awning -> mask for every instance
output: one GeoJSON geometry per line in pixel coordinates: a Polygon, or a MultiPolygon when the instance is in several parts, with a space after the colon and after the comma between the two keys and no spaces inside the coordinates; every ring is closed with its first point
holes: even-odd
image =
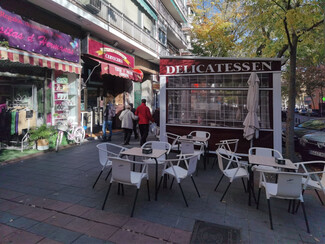
{"type": "Polygon", "coordinates": [[[137,0],[137,1],[146,11],[156,22],[157,20],[157,16],[156,14],[148,4],[143,0],[137,0]]]}
{"type": "Polygon", "coordinates": [[[20,50],[11,48],[0,47],[0,60],[9,60],[12,62],[17,62],[34,66],[38,66],[43,68],[47,68],[71,73],[81,74],[81,68],[82,68],[80,64],[61,60],[53,58],[30,52],[20,50]]]}
{"type": "Polygon", "coordinates": [[[139,70],[133,70],[133,69],[117,65],[103,61],[93,57],[87,56],[89,58],[101,64],[101,75],[105,75],[106,74],[116,76],[123,78],[132,80],[136,82],[142,82],[143,78],[143,76],[137,71],[139,70]]]}

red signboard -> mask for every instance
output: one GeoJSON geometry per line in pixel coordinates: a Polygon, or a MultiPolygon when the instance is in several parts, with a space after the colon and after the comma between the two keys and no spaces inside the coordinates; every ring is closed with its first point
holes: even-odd
{"type": "Polygon", "coordinates": [[[92,55],[92,56],[100,58],[116,64],[132,68],[134,68],[134,57],[125,53],[122,52],[102,42],[95,40],[91,38],[88,38],[88,54],[92,55]]]}
{"type": "Polygon", "coordinates": [[[281,60],[279,59],[227,59],[220,59],[195,58],[191,59],[173,58],[160,58],[160,75],[175,75],[186,74],[223,73],[251,72],[268,71],[281,71],[281,60]]]}

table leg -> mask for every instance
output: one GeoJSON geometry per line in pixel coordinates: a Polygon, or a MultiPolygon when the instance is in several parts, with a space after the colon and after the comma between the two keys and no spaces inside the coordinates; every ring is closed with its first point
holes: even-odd
{"type": "Polygon", "coordinates": [[[208,147],[204,146],[204,170],[206,170],[207,158],[207,148],[208,147]]]}
{"type": "Polygon", "coordinates": [[[247,185],[249,197],[248,200],[248,205],[251,206],[251,189],[252,185],[251,184],[253,180],[252,169],[251,171],[251,166],[248,166],[249,177],[248,180],[248,187],[247,185]]]}
{"type": "Polygon", "coordinates": [[[156,158],[155,157],[156,165],[155,180],[155,201],[157,201],[157,197],[158,187],[158,162],[156,158]]]}

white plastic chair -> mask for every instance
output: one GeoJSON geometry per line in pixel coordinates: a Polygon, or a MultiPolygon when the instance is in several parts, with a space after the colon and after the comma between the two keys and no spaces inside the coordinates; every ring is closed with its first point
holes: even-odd
{"type": "Polygon", "coordinates": [[[246,188],[243,179],[244,178],[248,179],[249,177],[248,169],[247,167],[247,163],[242,163],[244,162],[240,161],[241,158],[236,155],[232,152],[222,148],[221,148],[216,151],[218,159],[218,166],[222,173],[222,175],[217,184],[214,190],[215,191],[216,191],[220,183],[224,176],[225,176],[229,179],[229,183],[227,187],[220,200],[221,201],[222,201],[226,194],[232,182],[236,179],[241,178],[243,183],[245,192],[246,192],[246,188]],[[225,168],[224,166],[224,162],[226,166],[225,168]]]}
{"type": "Polygon", "coordinates": [[[276,198],[292,200],[299,200],[302,206],[303,210],[304,217],[308,233],[310,233],[309,226],[306,214],[302,192],[302,184],[301,186],[302,179],[305,175],[300,173],[284,172],[279,172],[259,170],[262,176],[262,181],[260,182],[259,189],[258,197],[257,206],[259,205],[259,201],[261,188],[263,186],[265,189],[268,206],[269,213],[270,227],[273,230],[272,214],[271,213],[270,198],[276,198]],[[277,179],[277,183],[273,183],[268,180],[275,177],[266,177],[265,174],[275,174],[277,179]]]}
{"type": "Polygon", "coordinates": [[[200,150],[195,150],[194,144],[195,144],[194,142],[190,141],[180,141],[180,152],[179,156],[180,158],[185,157],[189,155],[197,155],[199,161],[201,154],[203,154],[204,153],[200,150]]]}
{"type": "MultiPolygon", "coordinates": [[[[278,151],[274,149],[270,148],[258,147],[251,147],[249,150],[249,155],[257,155],[261,156],[272,157],[280,159],[284,159],[283,158],[282,154],[278,151]]],[[[259,165],[255,165],[254,168],[255,171],[261,171],[263,170],[268,171],[272,171],[276,172],[280,169],[269,166],[259,165]]],[[[261,174],[260,176],[260,182],[261,180],[261,174]]]]}
{"type": "Polygon", "coordinates": [[[170,132],[166,132],[166,136],[167,138],[171,143],[171,150],[179,151],[180,149],[180,143],[179,141],[180,135],[175,134],[170,132]]]}
{"type": "MultiPolygon", "coordinates": [[[[220,142],[215,144],[217,147],[217,149],[224,149],[232,152],[235,153],[237,152],[237,150],[239,139],[229,139],[225,140],[220,140],[220,142]]],[[[218,159],[217,154],[211,168],[213,168],[216,163],[218,159]]]]}
{"type": "Polygon", "coordinates": [[[111,160],[112,164],[112,175],[107,193],[106,194],[104,202],[102,206],[102,210],[104,210],[105,205],[111,188],[112,183],[115,182],[119,183],[123,185],[132,185],[136,186],[137,189],[132,209],[131,216],[132,218],[134,212],[136,200],[137,200],[138,192],[140,188],[142,180],[145,178],[147,179],[147,183],[148,199],[150,202],[149,180],[148,172],[148,168],[146,164],[142,162],[131,161],[131,160],[115,157],[110,157],[109,159],[111,160]],[[131,170],[132,166],[132,164],[139,164],[143,165],[141,172],[136,172],[131,170]]]}
{"type": "Polygon", "coordinates": [[[197,165],[198,157],[198,155],[183,155],[182,159],[180,157],[176,159],[169,159],[164,161],[164,167],[158,189],[159,189],[162,181],[165,174],[169,175],[173,177],[173,179],[171,183],[170,188],[171,189],[175,178],[177,182],[181,191],[182,195],[186,205],[188,208],[188,204],[186,199],[181,185],[181,181],[190,176],[198,195],[200,198],[200,194],[193,178],[193,174],[195,173],[197,165]],[[180,166],[180,162],[184,162],[185,166],[185,168],[180,166]]]}
{"type": "Polygon", "coordinates": [[[208,141],[210,138],[211,134],[209,132],[203,131],[193,131],[188,134],[194,137],[208,138],[207,139],[207,141],[203,143],[201,142],[194,142],[194,145],[199,146],[200,146],[200,150],[204,152],[202,153],[205,154],[204,147],[207,148],[208,148],[208,141]]]}
{"type": "Polygon", "coordinates": [[[99,179],[105,168],[109,168],[109,171],[105,179],[105,181],[106,181],[111,172],[111,167],[112,163],[110,159],[109,161],[109,157],[119,157],[121,152],[122,152],[127,149],[127,148],[117,145],[110,143],[101,143],[96,146],[98,148],[99,156],[99,161],[102,166],[102,168],[98,176],[93,185],[93,189],[99,179]]]}
{"type": "Polygon", "coordinates": [[[324,205],[324,203],[320,196],[318,191],[322,191],[325,196],[325,161],[306,161],[308,162],[303,162],[295,163],[296,166],[298,166],[298,171],[300,167],[306,175],[302,178],[303,190],[303,192],[310,189],[315,191],[322,205],[324,205]],[[312,170],[317,167],[321,166],[321,164],[323,169],[322,171],[318,171],[312,170]]]}
{"type": "MultiPolygon", "coordinates": [[[[156,149],[167,150],[166,154],[165,154],[158,158],[157,159],[158,164],[164,163],[163,162],[163,160],[165,160],[170,152],[171,150],[171,146],[168,142],[156,141],[148,141],[142,145],[141,148],[145,148],[150,147],[153,149],[156,149]]],[[[157,162],[153,159],[148,159],[144,160],[147,164],[154,164],[157,162]]]]}

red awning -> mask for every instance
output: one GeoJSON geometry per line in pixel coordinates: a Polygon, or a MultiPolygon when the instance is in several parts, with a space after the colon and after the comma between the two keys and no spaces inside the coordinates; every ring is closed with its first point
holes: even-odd
{"type": "Polygon", "coordinates": [[[101,63],[101,73],[104,74],[108,74],[120,77],[127,79],[134,80],[134,77],[133,70],[128,68],[112,64],[106,63],[101,63]]]}
{"type": "Polygon", "coordinates": [[[122,66],[117,65],[103,61],[99,59],[93,57],[87,56],[89,58],[101,64],[101,74],[103,75],[107,74],[120,77],[123,78],[132,80],[136,82],[142,82],[143,76],[140,74],[135,70],[122,66]]]}
{"type": "Polygon", "coordinates": [[[34,66],[38,66],[43,68],[47,68],[72,73],[80,74],[81,72],[81,65],[77,63],[70,62],[62,60],[44,56],[39,54],[34,53],[15,49],[11,48],[6,48],[0,47],[0,60],[9,60],[12,62],[17,62],[34,66]]]}

